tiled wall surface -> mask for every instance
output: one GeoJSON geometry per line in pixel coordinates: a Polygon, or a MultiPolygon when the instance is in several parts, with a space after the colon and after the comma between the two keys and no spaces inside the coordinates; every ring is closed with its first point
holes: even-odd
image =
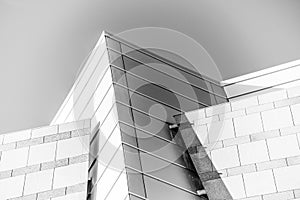
{"type": "Polygon", "coordinates": [[[86,198],[88,156],[90,129],[90,119],[82,121],[33,129],[0,135],[0,200],[77,200],[81,200],[86,198]]]}
{"type": "Polygon", "coordinates": [[[187,118],[193,123],[193,128],[201,142],[205,146],[214,166],[218,172],[222,173],[221,178],[234,199],[261,200],[277,200],[300,199],[300,146],[300,88],[298,87],[251,97],[245,99],[186,113],[187,118]]]}

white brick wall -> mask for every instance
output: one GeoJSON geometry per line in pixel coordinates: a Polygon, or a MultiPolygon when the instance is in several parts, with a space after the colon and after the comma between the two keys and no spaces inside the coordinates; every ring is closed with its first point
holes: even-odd
{"type": "Polygon", "coordinates": [[[300,153],[300,88],[292,88],[287,90],[283,90],[251,97],[236,101],[219,105],[215,108],[211,107],[187,113],[189,121],[194,122],[193,127],[203,145],[211,148],[205,148],[212,161],[215,168],[222,173],[221,178],[234,199],[255,200],[279,200],[300,199],[300,193],[300,153]]]}
{"type": "Polygon", "coordinates": [[[90,120],[83,121],[53,126],[44,127],[0,135],[0,200],[47,200],[54,199],[59,200],[78,199],[82,199],[86,198],[87,176],[88,171],[87,167],[88,157],[90,127],[90,120]]]}

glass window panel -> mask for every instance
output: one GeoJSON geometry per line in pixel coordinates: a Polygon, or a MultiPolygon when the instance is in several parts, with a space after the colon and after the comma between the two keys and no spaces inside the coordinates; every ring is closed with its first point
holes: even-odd
{"type": "Polygon", "coordinates": [[[126,143],[137,147],[137,143],[135,129],[133,127],[126,125],[121,122],[120,121],[120,126],[122,139],[123,140],[121,141],[126,143]]]}
{"type": "Polygon", "coordinates": [[[125,103],[127,105],[129,105],[129,93],[128,89],[115,84],[114,86],[115,90],[115,92],[116,100],[120,102],[125,103]]]}
{"type": "Polygon", "coordinates": [[[147,198],[155,200],[164,200],[168,199],[177,200],[201,200],[200,197],[197,196],[189,193],[185,191],[179,189],[172,186],[159,181],[154,179],[150,177],[144,176],[145,183],[147,192],[147,198]]]}
{"type": "Polygon", "coordinates": [[[112,66],[111,67],[113,79],[113,81],[117,83],[122,85],[127,86],[126,75],[124,71],[112,66]]]}
{"type": "Polygon", "coordinates": [[[175,162],[184,166],[186,166],[183,157],[185,150],[177,145],[161,139],[154,136],[152,136],[144,132],[137,130],[138,144],[140,149],[142,149],[161,157],[166,159],[171,162],[175,162]]]}
{"type": "Polygon", "coordinates": [[[131,200],[144,200],[144,198],[142,198],[135,196],[131,194],[130,193],[129,198],[131,200]]]}
{"type": "Polygon", "coordinates": [[[137,172],[130,169],[126,168],[127,176],[129,191],[132,193],[136,194],[140,196],[145,197],[145,191],[144,186],[143,175],[137,172]]]}
{"type": "Polygon", "coordinates": [[[200,180],[198,177],[197,173],[175,165],[157,158],[148,154],[141,152],[140,152],[142,164],[143,172],[149,174],[158,178],[174,184],[178,186],[182,187],[193,192],[195,192],[198,190],[203,188],[200,184],[200,180]]]}
{"type": "Polygon", "coordinates": [[[119,42],[109,37],[106,37],[107,46],[111,48],[112,49],[117,50],[115,51],[121,52],[121,47],[119,42]]]}
{"type": "Polygon", "coordinates": [[[114,51],[110,50],[108,50],[109,57],[110,61],[111,64],[121,68],[123,69],[123,62],[122,55],[114,51]]]}
{"type": "Polygon", "coordinates": [[[149,116],[150,115],[145,115],[145,114],[135,110],[133,110],[133,114],[135,121],[135,127],[146,132],[148,132],[154,135],[157,135],[164,138],[168,140],[172,140],[168,124],[162,121],[149,116]]]}
{"type": "Polygon", "coordinates": [[[150,83],[134,76],[129,74],[127,74],[127,78],[129,87],[130,88],[135,91],[135,90],[160,101],[179,109],[179,110],[188,111],[199,109],[204,107],[200,104],[196,102],[190,100],[177,94],[176,94],[162,86],[158,86],[158,85],[150,83]]]}
{"type": "Polygon", "coordinates": [[[125,158],[125,162],[126,166],[128,166],[130,167],[141,171],[140,158],[138,150],[129,146],[123,144],[124,154],[125,158]]]}
{"type": "MultiPolygon", "coordinates": [[[[152,115],[159,118],[164,121],[171,123],[175,123],[174,115],[180,114],[180,111],[174,109],[169,106],[163,104],[159,102],[143,96],[135,92],[136,93],[129,91],[131,92],[129,92],[132,105],[132,107],[136,108],[152,115]]],[[[143,89],[146,90],[147,90],[148,87],[147,87],[143,89]]]]}
{"type": "Polygon", "coordinates": [[[132,113],[131,108],[130,108],[127,106],[123,105],[119,103],[117,103],[118,115],[119,120],[128,124],[133,125],[132,113]]]}
{"type": "Polygon", "coordinates": [[[211,84],[213,89],[214,93],[218,94],[224,97],[226,97],[227,96],[223,87],[219,86],[215,84],[211,84]]]}
{"type": "Polygon", "coordinates": [[[228,102],[226,98],[218,97],[220,96],[215,96],[217,103],[219,104],[228,102]]]}

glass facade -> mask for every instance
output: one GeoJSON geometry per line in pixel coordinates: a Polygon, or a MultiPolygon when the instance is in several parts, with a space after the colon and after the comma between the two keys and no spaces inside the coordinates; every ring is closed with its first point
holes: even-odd
{"type": "Polygon", "coordinates": [[[175,140],[168,126],[175,123],[174,115],[225,102],[227,101],[224,91],[216,82],[195,72],[152,53],[144,49],[140,49],[120,39],[110,35],[105,37],[109,62],[107,69],[103,69],[105,80],[101,82],[102,86],[99,91],[99,98],[97,99],[99,106],[93,117],[97,116],[98,126],[94,129],[90,143],[89,185],[88,190],[89,199],[97,200],[108,199],[128,199],[132,200],[141,199],[159,200],[168,199],[179,200],[186,199],[193,200],[202,199],[197,195],[197,191],[204,189],[188,154],[186,149],[175,140]]]}

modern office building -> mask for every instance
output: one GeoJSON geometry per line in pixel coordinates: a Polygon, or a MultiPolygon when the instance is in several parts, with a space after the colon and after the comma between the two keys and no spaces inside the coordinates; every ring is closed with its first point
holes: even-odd
{"type": "Polygon", "coordinates": [[[300,182],[294,178],[300,171],[300,106],[300,92],[299,85],[300,67],[297,61],[219,83],[194,70],[178,64],[146,49],[143,49],[110,34],[104,32],[83,66],[79,75],[67,97],[49,126],[0,135],[0,199],[39,200],[45,199],[58,200],[82,199],[97,200],[158,200],[162,199],[195,200],[208,199],[212,200],[235,199],[261,200],[272,199],[300,199],[300,182]]]}

